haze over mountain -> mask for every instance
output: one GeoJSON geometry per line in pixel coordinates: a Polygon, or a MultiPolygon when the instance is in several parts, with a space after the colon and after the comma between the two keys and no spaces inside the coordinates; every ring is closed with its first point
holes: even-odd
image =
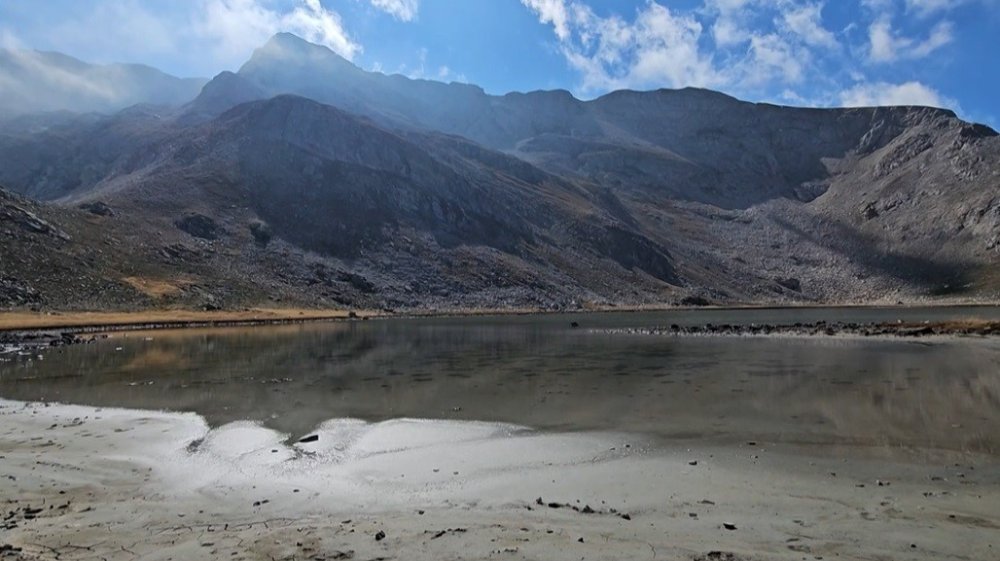
{"type": "Polygon", "coordinates": [[[171,76],[149,66],[133,64],[92,65],[64,54],[23,49],[0,49],[0,118],[34,113],[58,111],[85,112],[113,112],[139,103],[172,105],[187,102],[201,90],[207,80],[197,78],[183,79],[171,76]]]}
{"type": "Polygon", "coordinates": [[[0,134],[0,185],[44,203],[5,197],[3,226],[1,305],[95,306],[248,305],[275,299],[299,304],[385,306],[396,308],[621,305],[720,302],[891,302],[946,295],[972,299],[996,299],[1000,285],[1000,137],[988,127],[966,123],[949,111],[929,108],[800,109],[748,103],[708,90],[619,91],[585,102],[563,91],[486,95],[480,88],[365,72],[331,51],[288,34],[277,34],[235,73],[223,73],[169,111],[135,107],[105,116],[68,116],[7,126],[0,134]],[[60,273],[102,289],[59,288],[60,273]]]}

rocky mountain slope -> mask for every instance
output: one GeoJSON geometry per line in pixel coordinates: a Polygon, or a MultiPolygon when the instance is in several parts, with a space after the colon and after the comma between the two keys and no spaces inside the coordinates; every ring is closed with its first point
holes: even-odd
{"type": "MultiPolygon", "coordinates": [[[[586,103],[562,91],[490,96],[473,86],[430,82],[364,72],[327,50],[283,33],[264,45],[239,72],[218,75],[194,100],[170,111],[140,106],[104,117],[68,115],[0,130],[0,184],[45,203],[37,209],[95,236],[112,236],[117,253],[96,265],[77,260],[80,271],[119,287],[113,306],[187,305],[232,306],[275,301],[305,305],[358,305],[400,308],[616,305],[658,305],[674,303],[889,302],[929,298],[996,299],[1000,287],[1000,136],[986,127],[965,123],[948,111],[927,108],[799,109],[747,103],[707,90],[616,92],[586,103]]],[[[42,295],[50,307],[81,305],[82,296],[34,286],[44,277],[45,247],[80,243],[72,240],[25,246],[36,264],[4,260],[3,273],[42,295]]]]}

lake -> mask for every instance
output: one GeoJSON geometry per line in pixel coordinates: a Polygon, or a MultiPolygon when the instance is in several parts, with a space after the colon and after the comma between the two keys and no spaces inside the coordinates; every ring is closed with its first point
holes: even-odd
{"type": "Polygon", "coordinates": [[[834,451],[837,444],[859,446],[876,454],[908,454],[944,451],[997,454],[1000,444],[1000,340],[952,338],[911,340],[846,338],[678,337],[603,333],[610,328],[717,323],[786,323],[814,321],[877,321],[1000,318],[998,308],[933,308],[925,309],[872,309],[730,310],[378,320],[246,328],[228,328],[119,333],[94,343],[47,351],[41,359],[0,363],[0,397],[8,399],[199,413],[213,426],[252,419],[297,439],[330,418],[356,418],[368,421],[409,418],[504,422],[545,431],[625,431],[646,436],[653,442],[711,441],[721,443],[756,441],[812,446],[834,451]]]}

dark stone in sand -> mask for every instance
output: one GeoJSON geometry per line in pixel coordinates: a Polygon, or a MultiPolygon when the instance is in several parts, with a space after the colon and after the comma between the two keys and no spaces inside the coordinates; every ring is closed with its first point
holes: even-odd
{"type": "Polygon", "coordinates": [[[723,526],[726,530],[733,531],[737,529],[737,527],[735,524],[727,523],[723,523],[723,526]]]}
{"type": "Polygon", "coordinates": [[[735,554],[727,552],[716,551],[712,551],[705,555],[696,557],[695,556],[694,561],[740,561],[745,558],[736,556],[735,554]]]}
{"type": "Polygon", "coordinates": [[[380,530],[375,535],[375,540],[378,541],[384,540],[386,536],[385,532],[380,530]]]}
{"type": "Polygon", "coordinates": [[[300,439],[299,443],[309,443],[316,442],[320,439],[318,435],[310,435],[300,439]]]}

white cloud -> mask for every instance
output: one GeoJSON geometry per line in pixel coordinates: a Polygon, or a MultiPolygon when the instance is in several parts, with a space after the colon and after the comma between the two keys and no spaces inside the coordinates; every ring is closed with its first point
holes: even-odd
{"type": "Polygon", "coordinates": [[[117,57],[106,57],[98,62],[140,61],[155,54],[175,51],[179,46],[178,29],[149,9],[149,5],[133,0],[123,0],[115,2],[97,2],[79,18],[69,18],[59,21],[46,22],[43,32],[51,43],[72,55],[97,52],[118,53],[117,57]]]}
{"type": "Polygon", "coordinates": [[[11,30],[4,28],[0,28],[0,48],[15,50],[27,48],[21,39],[11,30]]]}
{"type": "Polygon", "coordinates": [[[419,8],[419,0],[369,0],[372,6],[389,14],[398,20],[408,22],[416,19],[419,8]]]}
{"type": "Polygon", "coordinates": [[[328,47],[348,59],[353,59],[363,50],[346,28],[337,12],[323,5],[320,0],[192,0],[174,1],[124,0],[89,0],[85,2],[67,2],[67,7],[46,6],[40,1],[30,9],[34,16],[17,30],[23,37],[31,39],[32,46],[67,53],[92,63],[145,62],[176,74],[210,76],[223,69],[235,69],[275,33],[287,31],[328,47]]]}
{"type": "Polygon", "coordinates": [[[860,0],[860,4],[868,9],[880,12],[884,12],[891,8],[895,0],[860,0]]]}
{"type": "Polygon", "coordinates": [[[945,11],[950,10],[956,7],[960,4],[964,3],[963,0],[905,0],[906,8],[908,12],[913,12],[919,15],[924,16],[940,11],[945,11]]]}
{"type": "Polygon", "coordinates": [[[538,16],[541,23],[546,24],[552,24],[558,38],[563,41],[568,40],[570,35],[569,24],[569,16],[565,0],[521,0],[522,4],[535,12],[538,16]]]}
{"type": "Polygon", "coordinates": [[[907,27],[924,31],[903,33],[893,26],[892,17],[907,18],[905,10],[946,10],[961,2],[989,2],[1000,6],[1000,0],[959,0],[955,2],[923,0],[859,0],[857,15],[837,31],[827,27],[823,12],[831,3],[824,0],[701,0],[698,7],[686,10],[667,8],[665,0],[646,0],[632,14],[598,13],[589,6],[591,0],[521,0],[554,34],[557,49],[580,77],[579,94],[585,96],[623,88],[644,89],[693,86],[715,87],[741,97],[813,106],[910,104],[949,107],[959,111],[958,103],[924,82],[886,80],[886,63],[896,63],[903,70],[953,42],[957,34],[952,22],[923,23],[907,21],[907,27]]]}
{"type": "Polygon", "coordinates": [[[890,21],[886,18],[882,18],[872,24],[869,29],[869,36],[870,46],[869,57],[871,61],[880,63],[891,62],[901,59],[917,59],[924,58],[940,48],[952,42],[954,38],[953,25],[949,22],[940,22],[932,28],[927,38],[922,41],[913,38],[897,35],[893,29],[890,21]]]}
{"type": "Polygon", "coordinates": [[[750,16],[749,8],[755,0],[705,0],[703,12],[716,19],[711,27],[712,36],[716,44],[721,47],[727,47],[744,43],[750,39],[751,34],[746,27],[746,21],[750,16]]]}
{"type": "Polygon", "coordinates": [[[293,9],[289,11],[278,11],[262,0],[202,0],[203,9],[194,26],[195,34],[209,41],[215,58],[227,66],[234,66],[244,61],[249,53],[277,32],[285,31],[297,34],[312,42],[326,46],[350,61],[361,51],[361,46],[354,41],[346,31],[337,13],[324,7],[319,0],[296,0],[293,9]]]}
{"type": "Polygon", "coordinates": [[[786,28],[800,37],[807,44],[818,47],[837,48],[839,44],[834,34],[822,25],[822,14],[823,4],[818,2],[805,4],[800,6],[792,5],[785,11],[781,12],[781,21],[786,28]]]}
{"type": "Polygon", "coordinates": [[[750,53],[751,57],[743,68],[745,76],[743,81],[750,84],[757,85],[777,79],[785,83],[797,83],[802,81],[809,56],[807,52],[796,52],[793,47],[776,34],[751,36],[750,53]]]}
{"type": "Polygon", "coordinates": [[[694,16],[676,14],[666,7],[651,1],[638,10],[634,21],[629,22],[616,15],[600,17],[586,4],[573,0],[521,0],[525,5],[536,13],[540,22],[551,25],[559,41],[559,48],[571,66],[581,73],[583,91],[599,91],[624,88],[707,86],[720,84],[722,80],[713,66],[711,56],[700,49],[703,28],[694,16]]]}
{"type": "MultiPolygon", "coordinates": [[[[446,82],[459,82],[468,83],[467,75],[455,71],[447,65],[436,66],[429,62],[431,52],[425,47],[416,50],[416,61],[411,64],[399,64],[393,73],[402,75],[414,80],[430,80],[446,82]]],[[[384,72],[382,65],[377,63],[373,67],[373,71],[384,72]]]]}
{"type": "Polygon", "coordinates": [[[19,43],[9,33],[4,33],[3,43],[5,48],[10,45],[13,49],[4,54],[8,65],[0,66],[0,94],[26,98],[25,102],[37,101],[45,109],[45,97],[59,98],[67,92],[73,92],[78,96],[102,102],[112,103],[124,96],[108,78],[107,74],[94,75],[92,72],[82,71],[56,63],[37,51],[17,48],[19,43]],[[31,80],[24,80],[23,75],[29,76],[31,80]]]}
{"type": "Polygon", "coordinates": [[[839,95],[841,105],[848,107],[888,106],[911,105],[925,106],[958,109],[958,103],[954,100],[944,96],[935,89],[916,81],[912,81],[900,84],[894,84],[883,82],[857,84],[839,95]]]}
{"type": "Polygon", "coordinates": [[[822,19],[823,2],[791,0],[706,0],[700,9],[690,13],[672,10],[655,0],[649,0],[638,8],[632,22],[617,15],[599,16],[582,0],[521,0],[542,22],[552,26],[561,52],[572,67],[580,73],[582,81],[580,89],[584,94],[622,88],[646,89],[660,87],[727,87],[733,92],[766,89],[776,85],[802,84],[813,68],[818,53],[842,51],[834,33],[824,27],[822,19]]]}

